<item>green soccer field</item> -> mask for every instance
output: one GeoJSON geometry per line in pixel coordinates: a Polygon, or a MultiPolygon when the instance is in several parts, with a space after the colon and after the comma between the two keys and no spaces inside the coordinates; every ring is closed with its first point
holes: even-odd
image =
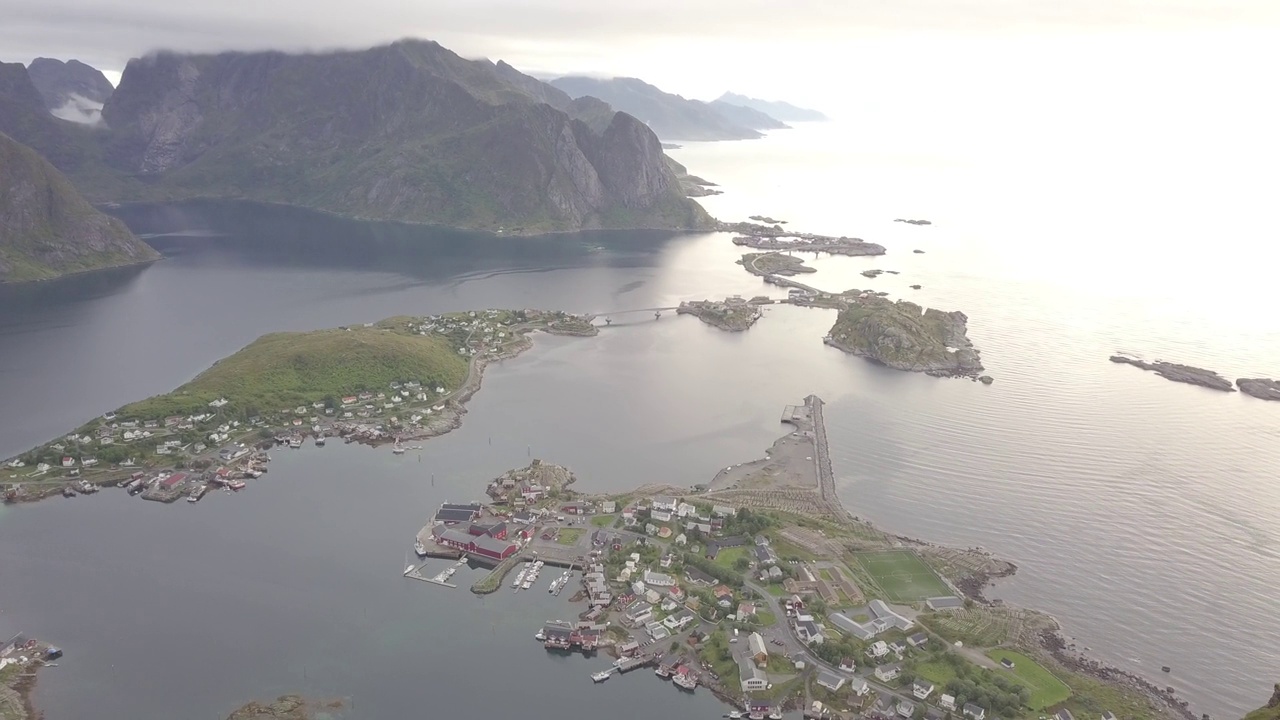
{"type": "Polygon", "coordinates": [[[885,594],[889,602],[915,602],[931,597],[951,595],[952,591],[924,561],[914,552],[909,550],[889,550],[857,553],[856,557],[860,565],[885,594]]]}

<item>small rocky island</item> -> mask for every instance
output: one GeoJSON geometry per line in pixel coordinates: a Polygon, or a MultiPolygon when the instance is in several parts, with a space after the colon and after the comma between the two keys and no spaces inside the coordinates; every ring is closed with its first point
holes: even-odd
{"type": "Polygon", "coordinates": [[[753,215],[748,217],[750,220],[769,225],[778,225],[787,224],[786,220],[775,219],[769,216],[761,215],[753,215]]]}
{"type": "Polygon", "coordinates": [[[786,230],[779,225],[772,226],[749,222],[732,223],[720,222],[716,224],[716,230],[738,234],[733,239],[734,244],[762,250],[795,250],[827,253],[837,255],[858,256],[883,255],[886,251],[883,246],[860,239],[843,236],[831,236],[786,230]]]}
{"type": "Polygon", "coordinates": [[[1116,354],[1109,357],[1111,362],[1131,365],[1157,374],[1171,381],[1190,384],[1226,392],[1234,392],[1235,388],[1230,381],[1213,371],[1186,365],[1162,361],[1148,362],[1124,355],[1116,354]]]}
{"type": "Polygon", "coordinates": [[[334,720],[342,716],[344,705],[342,701],[314,702],[308,701],[297,695],[284,695],[269,703],[251,702],[239,708],[229,715],[227,720],[318,720],[322,718],[334,720]]]}
{"type": "Polygon", "coordinates": [[[824,341],[831,346],[852,354],[862,356],[895,369],[918,372],[944,377],[977,377],[983,369],[978,353],[967,336],[967,316],[960,311],[946,312],[932,308],[926,309],[912,302],[900,300],[895,302],[863,292],[857,299],[840,310],[835,324],[824,341]]]}
{"type": "Polygon", "coordinates": [[[1259,399],[1273,401],[1280,401],[1280,381],[1264,378],[1241,378],[1236,380],[1236,384],[1241,392],[1259,399]]]}
{"type": "Polygon", "coordinates": [[[754,298],[749,302],[739,297],[731,297],[721,301],[687,301],[680,304],[677,310],[677,314],[691,314],[710,325],[729,332],[740,332],[749,329],[763,315],[759,305],[770,302],[767,298],[754,298]]]}
{"type": "Polygon", "coordinates": [[[739,262],[746,269],[753,274],[762,276],[767,275],[790,276],[806,273],[815,273],[816,269],[804,264],[804,259],[779,252],[768,252],[766,253],[752,253],[744,254],[739,262]]]}

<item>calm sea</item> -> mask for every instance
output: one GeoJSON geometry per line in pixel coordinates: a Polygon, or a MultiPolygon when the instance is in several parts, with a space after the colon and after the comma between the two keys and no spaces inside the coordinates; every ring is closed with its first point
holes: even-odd
{"type": "Polygon", "coordinates": [[[474,597],[400,578],[410,538],[438,502],[478,497],[487,479],[534,456],[573,467],[584,490],[620,490],[645,482],[700,483],[728,464],[756,457],[777,436],[780,407],[813,392],[824,396],[840,492],[849,509],[893,531],[956,545],[982,545],[1022,568],[992,594],[1052,613],[1099,658],[1175,686],[1200,711],[1231,718],[1263,701],[1280,670],[1280,621],[1274,613],[1280,578],[1279,406],[1173,383],[1106,360],[1116,350],[1200,364],[1229,375],[1280,374],[1280,334],[1256,294],[1277,259],[1253,221],[1190,205],[1176,217],[1157,217],[1140,197],[1077,214],[1107,193],[1052,179],[1018,177],[1019,157],[997,166],[939,153],[869,120],[803,127],[756,142],[689,146],[672,154],[727,191],[705,203],[720,218],[766,213],[810,230],[859,235],[890,248],[883,258],[816,258],[816,286],[877,288],[971,316],[970,332],[996,382],[990,387],[885,370],[821,345],[833,313],[776,306],[749,333],[728,335],[689,318],[624,312],[705,297],[772,292],[732,262],[740,255],[727,236],[618,233],[531,239],[484,238],[397,225],[357,223],[286,209],[214,204],[124,209],[120,214],[167,255],[152,267],[0,292],[0,457],[13,454],[132,399],[170,389],[267,331],[326,327],[402,314],[516,305],[611,313],[615,324],[593,339],[539,337],[532,352],[491,368],[460,429],[401,457],[346,445],[277,452],[269,474],[237,496],[213,495],[197,505],[157,506],[115,492],[0,511],[0,633],[26,631],[67,647],[67,661],[42,677],[36,699],[50,718],[218,718],[245,700],[294,691],[350,698],[361,718],[471,715],[716,717],[722,710],[706,695],[690,698],[642,673],[593,687],[587,677],[603,660],[549,658],[530,637],[541,621],[570,614],[544,592],[474,597]],[[902,272],[869,280],[858,273],[873,266],[902,272]],[[927,217],[932,227],[893,224],[894,217],[927,217]]]}

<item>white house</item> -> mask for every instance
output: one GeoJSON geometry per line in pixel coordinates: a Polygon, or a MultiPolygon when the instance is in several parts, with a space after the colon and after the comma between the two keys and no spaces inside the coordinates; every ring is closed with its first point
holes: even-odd
{"type": "Polygon", "coordinates": [[[748,649],[755,662],[762,664],[766,664],[768,659],[768,651],[765,642],[759,632],[752,632],[748,638],[748,649]]]}
{"type": "Polygon", "coordinates": [[[868,648],[867,653],[869,657],[876,658],[881,658],[886,656],[889,652],[888,645],[883,641],[876,641],[868,648]]]}
{"type": "Polygon", "coordinates": [[[745,691],[755,691],[767,689],[768,683],[767,676],[765,672],[759,668],[751,658],[744,655],[739,657],[737,661],[739,666],[741,687],[745,691]]]}
{"type": "Polygon", "coordinates": [[[924,700],[928,698],[936,687],[930,682],[919,680],[913,682],[912,690],[913,696],[920,700],[924,700]]]}
{"type": "Polygon", "coordinates": [[[972,703],[966,703],[963,707],[963,715],[973,719],[974,720],[984,720],[985,716],[985,709],[972,703]]]}
{"type": "Polygon", "coordinates": [[[897,678],[901,671],[901,666],[897,664],[885,664],[877,667],[874,672],[876,678],[882,682],[889,682],[897,678]]]}
{"type": "Polygon", "coordinates": [[[646,585],[657,587],[669,587],[675,584],[674,578],[667,574],[650,571],[645,571],[644,576],[644,581],[646,585]]]}
{"type": "Polygon", "coordinates": [[[694,506],[688,503],[682,502],[677,505],[676,514],[680,517],[696,516],[697,510],[694,506]]]}
{"type": "Polygon", "coordinates": [[[651,511],[651,517],[654,521],[661,522],[670,522],[673,516],[671,511],[663,509],[659,509],[655,507],[651,511]]]}
{"type": "Polygon", "coordinates": [[[816,624],[810,619],[808,620],[797,620],[795,627],[798,637],[807,644],[813,645],[822,643],[824,638],[816,624]]]}
{"type": "Polygon", "coordinates": [[[726,517],[735,514],[735,510],[733,507],[720,505],[713,505],[712,510],[713,515],[720,517],[726,517]]]}
{"type": "Polygon", "coordinates": [[[858,677],[853,677],[849,682],[851,692],[858,696],[863,696],[870,690],[869,686],[865,679],[858,677]]]}
{"type": "Polygon", "coordinates": [[[939,699],[939,707],[945,710],[955,710],[955,696],[948,694],[942,694],[939,699]]]}
{"type": "Polygon", "coordinates": [[[825,670],[820,670],[817,676],[817,684],[833,692],[838,692],[840,688],[844,686],[847,679],[825,670]]]}
{"type": "Polygon", "coordinates": [[[915,704],[907,700],[902,700],[897,707],[897,715],[905,719],[908,719],[912,717],[915,711],[915,704]]]}
{"type": "Polygon", "coordinates": [[[669,513],[673,513],[677,510],[678,503],[676,499],[668,496],[657,496],[652,499],[651,509],[654,511],[664,511],[669,513]]]}

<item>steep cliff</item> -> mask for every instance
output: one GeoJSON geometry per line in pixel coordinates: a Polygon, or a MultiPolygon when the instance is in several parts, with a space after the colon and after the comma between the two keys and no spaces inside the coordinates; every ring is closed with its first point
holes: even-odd
{"type": "Polygon", "coordinates": [[[978,352],[967,337],[967,317],[960,311],[946,312],[931,308],[926,310],[908,301],[893,302],[873,295],[853,301],[839,312],[836,322],[826,339],[827,344],[853,354],[869,358],[892,368],[944,376],[973,376],[983,370],[978,352]]]}
{"type": "Polygon", "coordinates": [[[34,151],[0,133],[0,283],[53,278],[63,274],[149,261],[160,257],[154,250],[133,236],[120,221],[97,211],[80,196],[63,175],[34,151]]]}
{"type": "Polygon", "coordinates": [[[0,63],[0,132],[33,149],[63,172],[67,172],[80,168],[89,156],[86,147],[88,138],[87,129],[59,119],[50,114],[40,93],[32,81],[26,67],[19,63],[0,63]]]}
{"type": "Polygon", "coordinates": [[[709,220],[700,207],[684,198],[664,160],[657,138],[634,118],[614,113],[606,125],[601,107],[575,105],[566,94],[500,63],[466,60],[433,42],[405,41],[364,51],[306,55],[240,53],[200,56],[163,53],[131,61],[102,113],[112,132],[105,159],[117,171],[135,179],[129,186],[86,184],[93,199],[245,198],[306,206],[354,216],[435,223],[479,229],[532,232],[602,227],[704,228],[709,220]]]}
{"type": "Polygon", "coordinates": [[[711,104],[669,93],[635,78],[612,78],[606,79],[577,76],[568,76],[552,80],[551,84],[575,98],[586,96],[598,98],[618,110],[632,115],[644,122],[663,140],[709,141],[761,138],[761,133],[728,117],[711,104]]]}
{"type": "Polygon", "coordinates": [[[35,58],[28,67],[28,73],[32,82],[39,92],[47,109],[57,117],[71,121],[92,124],[99,120],[101,108],[113,91],[113,87],[101,71],[77,60],[64,61],[47,58],[35,58]]]}

